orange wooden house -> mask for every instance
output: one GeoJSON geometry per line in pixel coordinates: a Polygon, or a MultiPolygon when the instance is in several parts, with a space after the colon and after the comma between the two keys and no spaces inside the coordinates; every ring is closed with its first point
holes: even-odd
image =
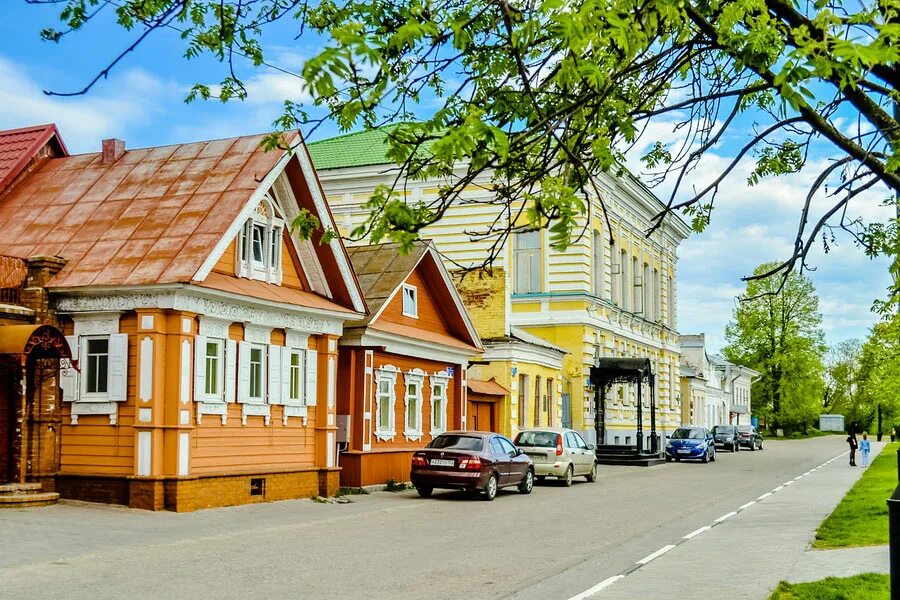
{"type": "Polygon", "coordinates": [[[50,484],[64,497],[118,503],[140,508],[179,510],[335,493],[338,489],[336,408],[338,341],[345,321],[360,319],[368,311],[347,254],[340,241],[302,240],[287,227],[301,211],[307,211],[327,226],[334,224],[303,143],[296,132],[283,140],[291,150],[264,152],[255,136],[126,151],[121,140],[104,140],[101,152],[69,156],[61,144],[29,150],[31,156],[20,157],[28,167],[0,191],[0,254],[24,259],[40,255],[56,257],[59,264],[45,285],[58,322],[81,369],[63,369],[58,380],[62,395],[55,477],[50,484]]]}
{"type": "Polygon", "coordinates": [[[338,416],[343,447],[340,457],[341,485],[353,487],[408,480],[412,453],[443,431],[467,428],[466,372],[469,359],[482,352],[481,342],[445,267],[431,242],[417,242],[410,253],[402,254],[396,244],[350,247],[348,251],[371,313],[363,319],[346,324],[339,351],[338,416]]]}

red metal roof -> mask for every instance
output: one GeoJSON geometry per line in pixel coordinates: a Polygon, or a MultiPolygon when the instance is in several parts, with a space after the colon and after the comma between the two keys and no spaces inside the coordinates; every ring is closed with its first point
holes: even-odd
{"type": "Polygon", "coordinates": [[[0,192],[4,189],[25,167],[37,154],[41,148],[52,139],[57,145],[56,151],[65,157],[68,153],[58,133],[55,125],[49,124],[9,130],[0,131],[0,192]]]}
{"type": "MultiPolygon", "coordinates": [[[[266,175],[284,154],[280,151],[265,152],[260,146],[263,135],[235,138],[127,151],[115,161],[104,163],[100,153],[87,154],[48,159],[0,197],[0,254],[24,257],[39,255],[61,256],[69,261],[49,285],[53,287],[133,285],[190,282],[266,175]]],[[[298,134],[292,133],[287,141],[292,144],[298,134]]]]}

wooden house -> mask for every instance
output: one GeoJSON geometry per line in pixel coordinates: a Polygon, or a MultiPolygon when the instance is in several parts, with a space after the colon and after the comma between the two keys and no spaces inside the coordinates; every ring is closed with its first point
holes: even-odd
{"type": "Polygon", "coordinates": [[[467,428],[467,368],[469,359],[482,351],[482,345],[448,273],[433,246],[427,242],[417,242],[409,253],[401,253],[397,244],[349,247],[348,251],[370,310],[368,317],[346,324],[339,351],[338,412],[343,449],[340,455],[341,485],[353,487],[408,480],[412,453],[443,431],[467,428]]]}
{"type": "MultiPolygon", "coordinates": [[[[0,254],[23,259],[45,255],[57,263],[41,289],[79,367],[60,371],[56,470],[46,487],[53,486],[63,497],[123,504],[148,509],[191,510],[205,507],[329,494],[338,490],[336,401],[338,342],[345,321],[361,319],[368,311],[347,254],[339,240],[301,239],[288,226],[300,214],[312,214],[327,228],[333,220],[300,135],[293,132],[282,141],[289,150],[263,151],[260,135],[127,151],[120,140],[104,140],[101,152],[70,156],[54,135],[14,156],[19,172],[0,189],[0,254]]],[[[6,133],[0,131],[0,160],[6,133]]]]}

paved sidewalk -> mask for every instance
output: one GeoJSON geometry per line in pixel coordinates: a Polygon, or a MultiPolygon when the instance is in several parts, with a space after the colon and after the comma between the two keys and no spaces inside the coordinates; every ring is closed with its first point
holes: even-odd
{"type": "MultiPolygon", "coordinates": [[[[864,469],[848,467],[845,453],[826,464],[808,473],[797,473],[798,478],[757,499],[749,498],[743,508],[734,507],[735,514],[728,513],[709,529],[699,530],[690,539],[662,540],[660,550],[643,560],[643,565],[597,586],[596,593],[582,596],[603,600],[640,600],[654,598],[695,596],[699,590],[713,590],[720,584],[727,587],[729,599],[764,600],[782,579],[794,582],[817,580],[829,576],[847,576],[870,571],[887,572],[887,547],[878,547],[823,551],[809,549],[817,527],[861,475],[864,469]]],[[[886,444],[873,442],[873,459],[886,444]]]]}

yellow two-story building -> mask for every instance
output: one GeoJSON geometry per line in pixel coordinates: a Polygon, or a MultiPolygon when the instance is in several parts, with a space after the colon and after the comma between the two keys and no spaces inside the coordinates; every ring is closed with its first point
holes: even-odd
{"type": "MultiPolygon", "coordinates": [[[[492,379],[511,392],[500,407],[499,431],[513,436],[520,428],[536,425],[563,425],[582,431],[589,441],[595,441],[593,396],[588,372],[597,357],[649,357],[656,375],[657,429],[661,434],[680,425],[679,342],[676,326],[676,277],[677,247],[691,229],[673,214],[648,238],[652,217],[665,207],[650,190],[633,177],[597,176],[607,215],[597,198],[582,223],[584,233],[564,251],[551,248],[548,231],[518,233],[502,248],[490,271],[478,270],[457,279],[458,289],[485,345],[485,354],[472,360],[469,378],[492,379]]],[[[385,129],[345,135],[309,144],[309,149],[339,228],[346,234],[369,216],[363,205],[378,185],[394,183],[398,170],[385,159],[385,129]]],[[[490,204],[490,182],[475,182],[463,192],[467,203],[455,203],[437,223],[426,228],[422,236],[432,239],[452,270],[481,264],[495,241],[466,233],[486,226],[498,217],[498,206],[490,204]]],[[[607,396],[605,444],[636,445],[637,390],[616,385],[607,396]]],[[[407,181],[401,186],[410,202],[427,202],[438,195],[440,181],[407,181]]]]}

